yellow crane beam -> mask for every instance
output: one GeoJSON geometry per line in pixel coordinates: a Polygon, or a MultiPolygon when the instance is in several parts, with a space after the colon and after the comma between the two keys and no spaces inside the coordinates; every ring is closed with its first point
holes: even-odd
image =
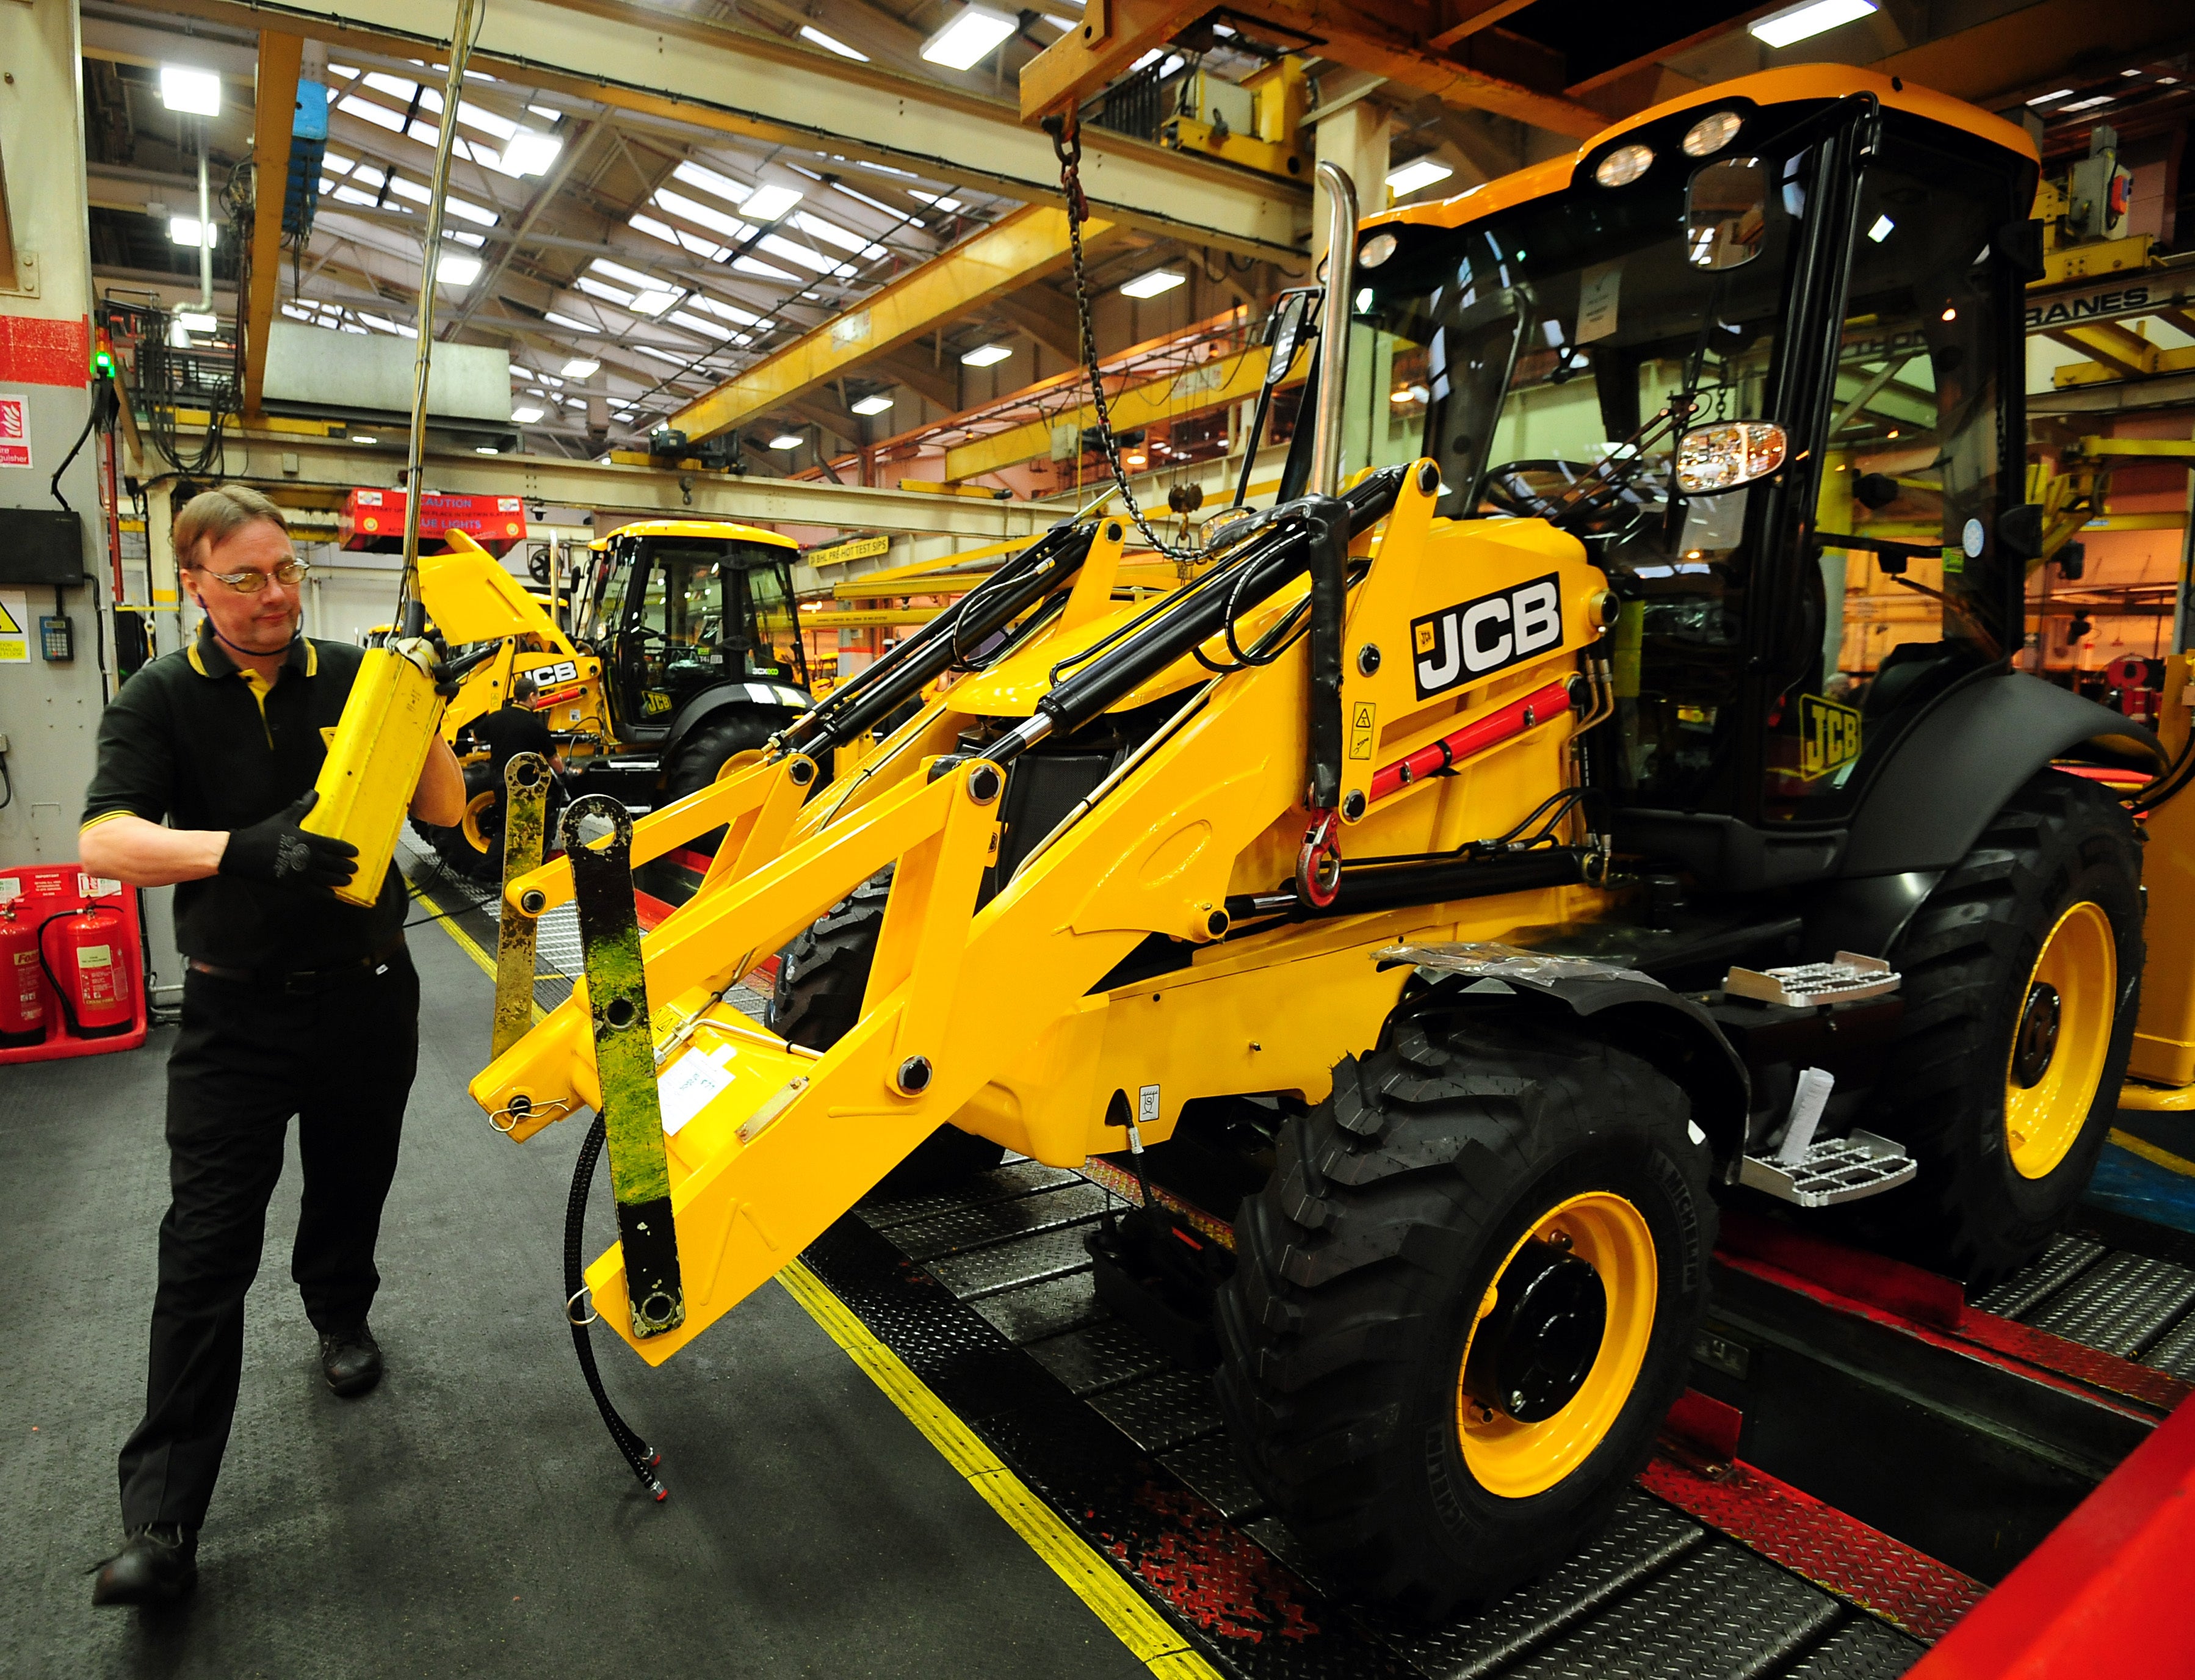
{"type": "Polygon", "coordinates": [[[301,36],[270,31],[260,32],[254,115],[255,205],[251,239],[251,281],[243,305],[245,354],[245,415],[255,420],[260,414],[268,342],[281,268],[281,228],[303,43],[301,36]]]}
{"type": "MultiPolygon", "coordinates": [[[[1049,206],[1031,205],[1020,209],[890,282],[857,308],[827,321],[676,413],[667,424],[696,442],[739,426],[957,318],[994,297],[1037,280],[1067,260],[1069,250],[1065,212],[1049,206]]],[[[1110,232],[1114,224],[1094,217],[1085,227],[1086,246],[1110,232]]]]}

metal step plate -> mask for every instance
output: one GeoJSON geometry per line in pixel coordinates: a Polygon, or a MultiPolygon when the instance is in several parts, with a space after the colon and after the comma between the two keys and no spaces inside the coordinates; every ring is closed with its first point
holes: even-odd
{"type": "Polygon", "coordinates": [[[1787,1165],[1766,1156],[1747,1155],[1742,1165],[1741,1183],[1803,1208],[1818,1208],[1863,1199],[1898,1187],[1915,1178],[1917,1165],[1898,1144],[1857,1129],[1848,1137],[1815,1141],[1800,1163],[1787,1165]]]}

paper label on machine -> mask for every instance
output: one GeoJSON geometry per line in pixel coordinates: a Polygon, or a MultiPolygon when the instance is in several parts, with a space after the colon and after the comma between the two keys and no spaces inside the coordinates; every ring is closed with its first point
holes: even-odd
{"type": "Polygon", "coordinates": [[[659,1103],[665,1134],[674,1135],[733,1082],[732,1076],[719,1059],[730,1055],[729,1046],[709,1051],[690,1049],[659,1078],[659,1103]]]}

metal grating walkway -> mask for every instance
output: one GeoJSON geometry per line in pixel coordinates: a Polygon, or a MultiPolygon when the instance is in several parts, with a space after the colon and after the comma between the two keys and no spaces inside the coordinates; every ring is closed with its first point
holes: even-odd
{"type": "Polygon", "coordinates": [[[1639,1487],[1628,1495],[1604,1533],[1540,1579],[1438,1628],[1408,1626],[1339,1599],[1304,1561],[1286,1527],[1266,1511],[1226,1436],[1208,1379],[1182,1372],[1098,1302],[1082,1240],[1105,1208],[1126,1205],[1077,1174],[1017,1160],[951,1194],[861,1205],[806,1256],[821,1277],[1069,1521],[1123,1566],[1223,1668],[1244,1676],[1622,1677],[1622,1680],[1868,1680],[1904,1673],[1924,1647],[1639,1487]]]}
{"type": "Polygon", "coordinates": [[[2175,1377],[2195,1382],[2195,1268],[2149,1255],[2114,1249],[2092,1236],[2076,1232],[2057,1236],[2040,1260],[1976,1299],[1973,1305],[2076,1342],[2160,1370],[2175,1377]]]}

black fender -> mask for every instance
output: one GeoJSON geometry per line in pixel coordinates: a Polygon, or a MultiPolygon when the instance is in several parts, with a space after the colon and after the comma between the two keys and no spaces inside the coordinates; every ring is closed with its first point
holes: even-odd
{"type": "Polygon", "coordinates": [[[1569,968],[1572,973],[1534,979],[1512,961],[1490,962],[1501,973],[1437,973],[1422,967],[1406,987],[1388,1023],[1408,1017],[1470,1009],[1505,1008],[1565,1012],[1585,1027],[1593,1037],[1640,1057],[1679,1085],[1691,1100],[1694,1117],[1713,1151],[1720,1178],[1734,1183],[1747,1139],[1751,1091],[1749,1071],[1714,1019],[1699,1003],[1634,971],[1578,958],[1545,959],[1519,952],[1531,967],[1569,968]]]}
{"type": "Polygon", "coordinates": [[[674,714],[658,750],[661,763],[668,767],[681,743],[692,732],[723,713],[737,710],[768,713],[781,724],[812,707],[814,701],[807,692],[792,684],[757,678],[726,680],[705,688],[688,698],[674,714]]]}
{"type": "Polygon", "coordinates": [[[1846,878],[1946,871],[1967,854],[1992,817],[2018,788],[2053,759],[2080,748],[2108,760],[2153,771],[2164,769],[2168,755],[2146,725],[2027,673],[2000,673],[1973,679],[1950,691],[1910,729],[1873,779],[1852,818],[1837,874],[1846,878]]]}

